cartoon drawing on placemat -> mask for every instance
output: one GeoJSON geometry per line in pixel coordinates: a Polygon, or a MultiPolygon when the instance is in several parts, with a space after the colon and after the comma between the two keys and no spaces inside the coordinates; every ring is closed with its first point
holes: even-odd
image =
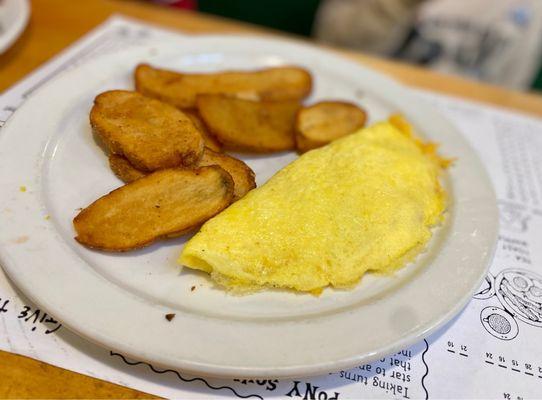
{"type": "Polygon", "coordinates": [[[492,306],[485,307],[480,313],[480,320],[486,331],[495,337],[502,340],[510,340],[515,338],[519,332],[518,320],[533,326],[542,327],[542,276],[527,270],[519,269],[506,269],[502,271],[495,277],[488,273],[480,291],[473,296],[477,300],[487,300],[496,297],[503,308],[492,306]]]}

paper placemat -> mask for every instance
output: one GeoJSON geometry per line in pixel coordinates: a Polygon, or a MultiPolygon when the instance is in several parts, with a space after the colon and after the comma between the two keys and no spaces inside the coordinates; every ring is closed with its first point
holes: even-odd
{"type": "MultiPolygon", "coordinates": [[[[476,150],[489,172],[499,200],[501,229],[496,255],[485,282],[462,313],[438,332],[413,346],[369,364],[319,377],[293,380],[224,380],[191,376],[179,371],[164,370],[92,344],[67,330],[46,310],[40,310],[15,289],[0,268],[0,349],[34,358],[70,370],[164,397],[191,399],[215,397],[258,398],[346,399],[351,398],[398,399],[431,398],[466,398],[509,399],[542,398],[542,285],[542,120],[488,106],[423,91],[416,91],[420,98],[431,102],[456,125],[476,150]]],[[[0,128],[19,106],[40,86],[64,70],[96,56],[123,48],[167,40],[180,40],[187,36],[119,16],[114,16],[0,96],[0,128]]],[[[357,332],[344,332],[346,336],[357,332]]]]}

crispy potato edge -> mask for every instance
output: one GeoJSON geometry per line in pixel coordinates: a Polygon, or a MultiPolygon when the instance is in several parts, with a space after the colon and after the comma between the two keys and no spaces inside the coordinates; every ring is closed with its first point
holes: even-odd
{"type": "MultiPolygon", "coordinates": [[[[170,170],[179,169],[193,171],[197,176],[203,169],[215,169],[221,174],[221,183],[225,186],[227,195],[223,204],[219,209],[214,212],[206,219],[188,228],[158,236],[147,241],[143,241],[134,245],[129,247],[97,246],[80,239],[79,233],[73,238],[79,243],[88,248],[98,250],[109,252],[116,252],[120,253],[140,249],[148,246],[162,239],[174,238],[190,232],[199,227],[209,219],[213,217],[229,206],[233,200],[233,195],[234,185],[233,180],[230,174],[222,168],[216,165],[211,166],[206,166],[195,169],[175,168],[157,171],[147,176],[170,170]]],[[[90,207],[98,201],[128,186],[140,181],[146,177],[140,179],[124,185],[111,191],[95,200],[81,211],[74,217],[72,223],[77,234],[77,223],[83,218],[90,207]]]]}

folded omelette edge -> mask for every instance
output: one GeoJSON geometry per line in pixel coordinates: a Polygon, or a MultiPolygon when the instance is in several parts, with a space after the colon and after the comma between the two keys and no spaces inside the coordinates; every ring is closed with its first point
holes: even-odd
{"type": "Polygon", "coordinates": [[[422,251],[432,235],[431,228],[442,221],[446,201],[444,191],[439,181],[439,174],[450,162],[436,155],[436,145],[424,142],[413,134],[411,127],[404,119],[394,116],[389,121],[381,122],[305,154],[275,174],[266,184],[254,190],[203,225],[200,230],[185,246],[179,259],[180,264],[209,273],[214,281],[225,288],[239,292],[252,291],[266,287],[285,288],[299,291],[317,293],[328,286],[345,288],[356,284],[367,271],[390,273],[411,261],[422,251]]]}

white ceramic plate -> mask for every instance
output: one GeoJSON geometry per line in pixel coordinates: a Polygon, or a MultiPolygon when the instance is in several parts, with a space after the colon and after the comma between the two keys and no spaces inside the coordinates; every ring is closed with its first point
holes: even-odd
{"type": "MultiPolygon", "coordinates": [[[[189,38],[182,44],[148,47],[110,56],[71,70],[41,89],[20,108],[0,132],[0,260],[10,277],[30,298],[61,320],[65,325],[86,338],[138,359],[199,374],[229,377],[282,377],[318,374],[359,365],[416,342],[452,318],[465,305],[483,277],[493,252],[497,231],[497,207],[491,185],[478,158],[454,128],[432,108],[414,97],[407,89],[380,74],[313,47],[274,40],[238,37],[210,37],[189,38]],[[392,112],[403,112],[426,138],[442,143],[442,153],[459,159],[443,180],[452,200],[444,226],[436,231],[427,251],[393,277],[368,276],[352,291],[326,289],[320,297],[271,290],[247,296],[232,296],[213,286],[204,274],[177,267],[176,260],[187,237],[159,243],[145,249],[124,254],[108,254],[89,250],[74,242],[72,220],[80,208],[122,184],[109,170],[106,156],[94,141],[87,118],[94,96],[107,89],[133,87],[132,70],[141,61],[184,71],[210,71],[228,69],[247,69],[284,64],[303,65],[313,72],[316,87],[309,101],[334,98],[357,102],[368,109],[371,122],[387,117],[392,112]],[[164,316],[173,312],[177,316],[169,323],[164,316]]],[[[296,156],[293,152],[273,155],[243,157],[256,173],[259,186],[296,156]]]]}
{"type": "Polygon", "coordinates": [[[0,0],[0,54],[7,50],[23,32],[27,24],[30,14],[30,6],[28,0],[0,0]]]}

